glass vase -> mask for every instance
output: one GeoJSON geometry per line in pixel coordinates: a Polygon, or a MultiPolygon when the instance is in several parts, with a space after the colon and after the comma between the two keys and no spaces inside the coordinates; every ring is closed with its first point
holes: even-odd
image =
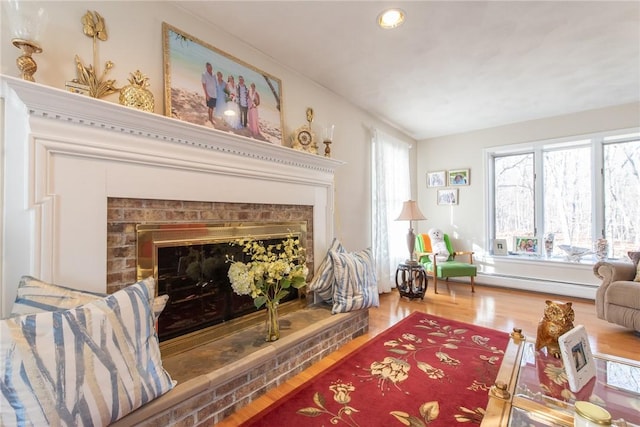
{"type": "Polygon", "coordinates": [[[602,261],[607,258],[608,252],[609,247],[607,239],[601,238],[596,241],[595,248],[596,258],[600,261],[602,261]]]}
{"type": "Polygon", "coordinates": [[[265,340],[270,342],[278,340],[280,337],[280,333],[278,311],[278,303],[266,302],[267,316],[267,332],[265,340]]]}

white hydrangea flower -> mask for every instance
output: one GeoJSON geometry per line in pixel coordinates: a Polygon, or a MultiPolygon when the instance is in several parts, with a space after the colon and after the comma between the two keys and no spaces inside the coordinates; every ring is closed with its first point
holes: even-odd
{"type": "Polygon", "coordinates": [[[263,242],[250,239],[237,240],[236,244],[242,247],[242,252],[251,257],[251,261],[245,264],[227,256],[227,260],[231,263],[228,275],[235,293],[242,295],[250,295],[254,299],[261,297],[272,303],[277,303],[288,292],[284,287],[282,280],[286,279],[300,283],[300,279],[304,280],[308,275],[309,271],[305,263],[304,249],[300,247],[299,239],[289,236],[279,244],[265,246],[263,242]]]}

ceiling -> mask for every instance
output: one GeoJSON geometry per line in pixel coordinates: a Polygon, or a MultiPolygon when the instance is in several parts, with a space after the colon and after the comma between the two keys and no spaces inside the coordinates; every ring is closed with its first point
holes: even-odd
{"type": "Polygon", "coordinates": [[[640,2],[596,1],[398,1],[279,1],[176,1],[177,5],[244,41],[281,64],[307,77],[417,140],[487,128],[513,123],[640,101],[640,2]],[[406,23],[393,31],[377,28],[376,17],[387,6],[401,7],[407,14],[406,23]]]}

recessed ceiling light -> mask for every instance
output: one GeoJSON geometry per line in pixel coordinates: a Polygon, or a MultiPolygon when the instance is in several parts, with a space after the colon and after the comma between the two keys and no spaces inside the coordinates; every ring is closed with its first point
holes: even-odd
{"type": "Polygon", "coordinates": [[[378,24],[381,28],[386,29],[390,29],[395,28],[399,26],[404,22],[405,18],[405,14],[403,10],[396,8],[391,8],[393,9],[388,9],[382,12],[378,15],[378,24]]]}

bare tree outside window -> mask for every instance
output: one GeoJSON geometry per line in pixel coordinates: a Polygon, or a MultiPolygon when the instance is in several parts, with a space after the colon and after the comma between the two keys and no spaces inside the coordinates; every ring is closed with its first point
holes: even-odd
{"type": "Polygon", "coordinates": [[[608,240],[608,258],[624,258],[628,251],[640,250],[640,132],[626,135],[605,136],[601,134],[573,141],[552,141],[532,144],[529,151],[512,154],[493,154],[493,239],[506,239],[512,252],[514,236],[541,238],[553,234],[549,247],[553,246],[553,252],[545,255],[552,257],[564,257],[564,253],[557,249],[561,244],[592,251],[596,242],[602,238],[608,240]],[[536,177],[536,169],[543,173],[536,177]],[[601,159],[593,153],[602,153],[601,159]]]}
{"type": "Polygon", "coordinates": [[[495,239],[505,239],[510,245],[514,236],[533,236],[535,227],[534,180],[534,157],[532,153],[508,155],[494,158],[495,232],[495,239]]]}
{"type": "Polygon", "coordinates": [[[544,213],[544,234],[554,233],[554,254],[563,254],[557,250],[558,245],[566,245],[590,249],[594,240],[592,236],[592,225],[593,221],[592,210],[592,176],[591,145],[550,151],[545,151],[543,155],[544,187],[543,195],[544,213]]]}
{"type": "Polygon", "coordinates": [[[618,258],[626,255],[628,251],[637,251],[640,247],[640,138],[631,141],[612,143],[606,143],[603,148],[604,164],[604,198],[605,236],[609,241],[609,256],[618,258]]]}

